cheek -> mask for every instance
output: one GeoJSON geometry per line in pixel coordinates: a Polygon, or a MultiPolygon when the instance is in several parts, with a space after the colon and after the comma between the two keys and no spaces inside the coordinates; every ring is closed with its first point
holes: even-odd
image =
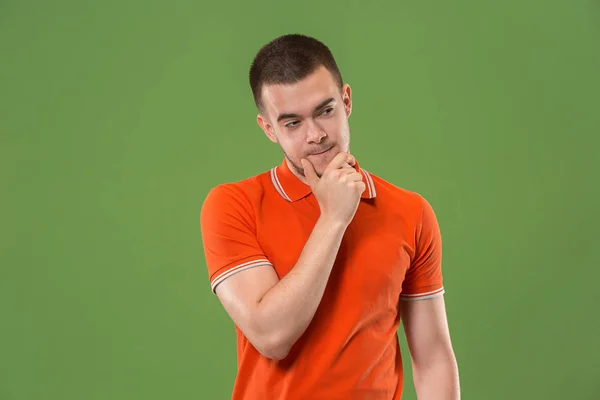
{"type": "Polygon", "coordinates": [[[324,128],[328,135],[333,139],[337,140],[341,140],[348,130],[347,122],[343,117],[333,118],[327,122],[324,126],[324,128]]]}
{"type": "Polygon", "coordinates": [[[297,157],[301,153],[303,148],[301,139],[299,141],[299,135],[294,136],[292,135],[286,135],[282,137],[280,136],[279,144],[285,152],[287,154],[291,157],[297,157]]]}

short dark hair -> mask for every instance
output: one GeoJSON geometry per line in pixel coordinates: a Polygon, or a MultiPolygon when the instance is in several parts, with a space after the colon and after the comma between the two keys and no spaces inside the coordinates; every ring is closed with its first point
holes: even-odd
{"type": "Polygon", "coordinates": [[[343,84],[342,77],[336,62],[329,48],[322,42],[312,37],[301,34],[287,34],[276,38],[265,45],[258,51],[251,65],[249,73],[249,80],[255,104],[260,112],[264,112],[261,93],[264,85],[271,84],[289,84],[297,82],[309,75],[322,65],[330,72],[337,83],[341,92],[343,84]]]}

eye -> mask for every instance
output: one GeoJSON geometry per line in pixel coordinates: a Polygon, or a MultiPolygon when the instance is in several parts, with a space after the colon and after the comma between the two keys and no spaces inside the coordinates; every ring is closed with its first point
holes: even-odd
{"type": "Polygon", "coordinates": [[[327,115],[332,113],[331,112],[334,110],[332,109],[334,108],[330,107],[326,109],[325,109],[322,114],[323,116],[323,114],[327,115]]]}
{"type": "Polygon", "coordinates": [[[287,128],[294,128],[297,124],[300,121],[292,121],[284,125],[287,128]]]}

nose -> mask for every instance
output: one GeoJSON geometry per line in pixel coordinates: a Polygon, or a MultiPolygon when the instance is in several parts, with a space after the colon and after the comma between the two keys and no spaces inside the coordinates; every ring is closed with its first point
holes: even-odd
{"type": "Polygon", "coordinates": [[[313,122],[308,124],[307,141],[309,143],[320,143],[327,135],[323,129],[317,124],[313,122]]]}

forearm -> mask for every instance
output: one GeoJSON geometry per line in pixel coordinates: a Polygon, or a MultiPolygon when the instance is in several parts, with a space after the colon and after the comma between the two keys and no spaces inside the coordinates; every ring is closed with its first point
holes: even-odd
{"type": "Polygon", "coordinates": [[[460,400],[460,394],[459,374],[456,360],[453,354],[447,354],[440,357],[436,360],[425,366],[413,365],[413,378],[418,400],[460,400]]]}
{"type": "Polygon", "coordinates": [[[276,353],[286,355],[293,344],[304,332],[312,319],[321,300],[342,240],[346,228],[344,224],[333,221],[322,216],[315,225],[295,266],[278,283],[268,290],[259,302],[256,312],[256,316],[262,332],[270,337],[270,341],[277,348],[276,353]]]}

